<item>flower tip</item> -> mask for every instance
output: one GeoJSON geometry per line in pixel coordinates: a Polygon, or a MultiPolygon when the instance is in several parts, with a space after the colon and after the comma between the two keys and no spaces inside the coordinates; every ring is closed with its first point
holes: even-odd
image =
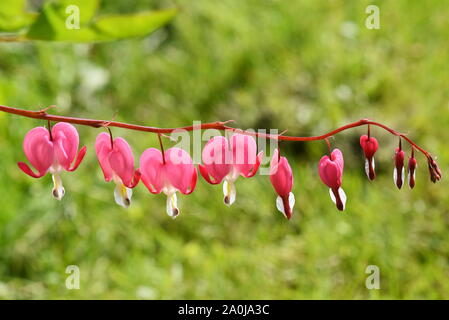
{"type": "Polygon", "coordinates": [[[52,194],[53,196],[56,200],[61,201],[65,194],[65,190],[62,186],[61,188],[55,188],[52,190],[52,194]]]}
{"type": "Polygon", "coordinates": [[[293,213],[293,209],[295,204],[295,198],[294,194],[291,192],[286,196],[278,196],[276,200],[276,205],[277,209],[284,215],[285,219],[286,217],[289,221],[291,218],[293,213]]]}
{"type": "Polygon", "coordinates": [[[225,205],[229,207],[235,202],[236,198],[236,190],[235,185],[233,182],[225,180],[223,184],[223,190],[224,196],[223,200],[225,205]]]}
{"type": "Polygon", "coordinates": [[[376,176],[375,171],[375,165],[374,158],[369,158],[371,159],[366,158],[365,161],[365,172],[369,180],[371,181],[375,180],[376,176]]]}
{"type": "Polygon", "coordinates": [[[440,169],[438,165],[434,159],[430,157],[428,160],[428,165],[430,176],[431,181],[434,183],[435,183],[440,180],[441,180],[442,174],[440,169]]]}
{"type": "Polygon", "coordinates": [[[329,190],[330,196],[332,200],[336,205],[337,209],[340,211],[344,211],[347,199],[347,197],[344,191],[340,186],[338,189],[336,189],[330,188],[329,190]]]}
{"type": "Polygon", "coordinates": [[[223,200],[225,205],[229,207],[232,205],[231,198],[231,197],[227,195],[223,198],[225,199],[223,200]]]}
{"type": "Polygon", "coordinates": [[[173,208],[171,216],[172,219],[176,219],[178,217],[179,213],[179,209],[175,208],[173,208]]]}

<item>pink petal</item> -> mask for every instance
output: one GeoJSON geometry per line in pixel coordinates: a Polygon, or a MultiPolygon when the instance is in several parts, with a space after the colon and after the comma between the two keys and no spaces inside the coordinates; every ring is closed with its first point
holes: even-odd
{"type": "Polygon", "coordinates": [[[104,177],[107,182],[111,181],[113,175],[113,171],[111,167],[108,159],[109,155],[112,150],[110,138],[110,135],[104,132],[103,132],[98,135],[96,139],[95,148],[97,156],[99,163],[104,175],[104,177]]]}
{"type": "Polygon", "coordinates": [[[85,157],[87,151],[87,147],[85,146],[83,146],[78,153],[78,154],[74,163],[72,167],[67,170],[71,172],[72,172],[76,170],[84,158],[84,155],[85,157]]]}
{"type": "Polygon", "coordinates": [[[264,152],[262,151],[257,155],[256,159],[256,163],[246,175],[243,176],[247,178],[253,177],[256,174],[261,163],[263,158],[264,152]]]}
{"type": "Polygon", "coordinates": [[[131,148],[127,142],[122,138],[119,137],[114,140],[114,146],[112,152],[110,152],[108,158],[110,166],[114,173],[120,177],[125,186],[131,186],[134,175],[134,159],[131,148]]]}
{"type": "Polygon", "coordinates": [[[278,160],[279,154],[277,149],[276,149],[272,158],[270,166],[270,180],[273,186],[276,191],[284,200],[286,199],[288,200],[289,193],[291,192],[293,184],[293,179],[292,170],[286,158],[284,157],[280,157],[280,160],[278,160]]]}
{"type": "Polygon", "coordinates": [[[341,170],[341,172],[343,172],[344,166],[344,160],[342,152],[338,149],[337,148],[333,150],[331,154],[331,160],[337,163],[341,170]]]}
{"type": "Polygon", "coordinates": [[[134,176],[131,184],[128,186],[127,187],[132,189],[136,187],[140,181],[141,177],[141,173],[139,169],[138,169],[134,172],[134,176]]]}
{"type": "Polygon", "coordinates": [[[323,156],[319,163],[319,174],[322,181],[330,188],[337,189],[341,186],[342,180],[342,171],[340,167],[341,163],[336,161],[331,161],[328,156],[323,156]]]}
{"type": "Polygon", "coordinates": [[[74,160],[77,154],[79,143],[79,136],[76,128],[72,125],[64,122],[60,122],[53,126],[52,131],[53,140],[55,149],[55,155],[58,162],[64,169],[68,170],[71,164],[74,160]]]}
{"type": "Polygon", "coordinates": [[[190,194],[194,190],[196,183],[197,178],[197,174],[196,169],[189,154],[185,150],[178,148],[169,148],[165,153],[165,161],[166,175],[169,183],[174,187],[184,194],[190,194]]]}
{"type": "Polygon", "coordinates": [[[200,167],[200,172],[205,179],[210,183],[215,182],[212,184],[220,183],[226,175],[230,172],[231,168],[232,158],[232,153],[230,152],[228,140],[222,136],[216,136],[209,140],[209,141],[205,146],[202,152],[202,159],[203,165],[201,169],[200,167]],[[212,179],[205,178],[210,175],[212,179]]]}
{"type": "Polygon", "coordinates": [[[360,144],[364,152],[366,158],[372,158],[377,150],[378,148],[378,144],[377,139],[373,137],[369,137],[369,139],[367,135],[362,135],[360,138],[360,144]]]}
{"type": "Polygon", "coordinates": [[[149,148],[143,152],[140,158],[140,167],[141,177],[142,181],[151,193],[156,193],[156,194],[161,192],[165,182],[165,168],[163,162],[162,153],[157,149],[153,148],[149,148]]]}
{"type": "MultiPolygon", "coordinates": [[[[50,135],[47,129],[43,127],[38,127],[29,131],[25,137],[23,144],[23,149],[26,156],[29,161],[34,168],[39,172],[39,176],[43,176],[48,170],[53,163],[54,159],[53,143],[50,140],[50,135]]],[[[21,167],[22,171],[25,167],[21,167]]]]}
{"type": "Polygon", "coordinates": [[[45,172],[36,174],[31,169],[27,164],[22,162],[18,162],[18,165],[21,170],[26,174],[34,178],[39,178],[46,174],[45,172]]]}
{"type": "Polygon", "coordinates": [[[212,177],[209,174],[205,166],[200,164],[198,166],[201,176],[209,183],[214,185],[217,184],[221,183],[221,180],[216,180],[212,177]]]}
{"type": "Polygon", "coordinates": [[[257,164],[257,145],[255,140],[252,136],[240,134],[234,134],[231,138],[231,146],[233,157],[233,163],[238,172],[243,176],[248,177],[254,175],[256,170],[253,169],[257,164]]]}

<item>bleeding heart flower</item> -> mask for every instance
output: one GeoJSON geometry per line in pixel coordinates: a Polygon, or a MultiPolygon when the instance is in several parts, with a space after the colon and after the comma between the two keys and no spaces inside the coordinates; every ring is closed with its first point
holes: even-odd
{"type": "Polygon", "coordinates": [[[158,194],[162,192],[167,195],[167,204],[166,206],[167,214],[175,219],[179,214],[176,192],[179,191],[184,194],[187,195],[193,192],[195,188],[197,180],[197,172],[190,156],[187,152],[179,148],[171,148],[165,151],[164,155],[157,149],[153,148],[149,148],[140,156],[140,169],[142,176],[142,181],[151,193],[158,194]]]}
{"type": "Polygon", "coordinates": [[[378,148],[378,143],[376,139],[377,138],[366,136],[368,135],[362,135],[360,138],[360,144],[364,152],[365,156],[365,171],[367,176],[370,180],[374,180],[376,176],[375,173],[375,166],[374,155],[378,148]]]}
{"type": "Polygon", "coordinates": [[[330,188],[330,195],[332,200],[340,211],[343,211],[345,208],[346,199],[346,195],[344,191],[341,187],[342,183],[342,178],[344,166],[344,161],[342,152],[338,149],[334,149],[331,154],[330,158],[326,155],[321,158],[319,164],[318,168],[320,177],[323,182],[330,188]]]}
{"type": "Polygon", "coordinates": [[[400,145],[395,151],[395,165],[393,175],[394,181],[399,190],[401,188],[403,184],[405,175],[404,171],[404,162],[405,154],[401,147],[401,143],[400,145]]]}
{"type": "Polygon", "coordinates": [[[39,173],[34,173],[32,169],[24,162],[19,162],[18,165],[21,170],[28,175],[34,178],[39,178],[50,172],[52,175],[54,186],[52,193],[57,200],[61,200],[65,193],[60,175],[61,171],[65,170],[70,172],[76,170],[86,154],[86,146],[82,147],[77,154],[79,143],[79,136],[75,127],[67,123],[59,122],[50,131],[44,127],[37,127],[29,131],[25,137],[23,144],[23,150],[28,160],[39,173]],[[75,159],[75,164],[71,165],[75,159]]]}
{"type": "Polygon", "coordinates": [[[270,165],[270,180],[275,190],[279,196],[277,197],[276,202],[277,209],[288,219],[290,219],[292,215],[292,211],[295,203],[295,198],[292,192],[293,180],[292,170],[286,158],[282,156],[279,156],[279,151],[280,150],[276,149],[271,160],[270,165]]]}
{"type": "Polygon", "coordinates": [[[127,142],[122,138],[117,138],[113,140],[109,134],[102,132],[97,136],[95,146],[97,156],[106,181],[110,183],[111,179],[116,185],[114,192],[114,196],[116,203],[123,207],[128,208],[131,203],[132,189],[137,186],[140,179],[140,172],[134,168],[134,159],[131,148],[127,142]]]}
{"type": "Polygon", "coordinates": [[[417,161],[414,156],[414,150],[412,147],[412,153],[408,163],[408,180],[409,186],[412,190],[413,189],[415,185],[416,171],[417,165],[417,161]]]}
{"type": "Polygon", "coordinates": [[[236,198],[236,189],[234,183],[240,175],[247,178],[251,177],[255,175],[259,167],[263,157],[263,152],[257,153],[257,147],[255,139],[251,136],[239,134],[232,135],[230,143],[227,138],[220,136],[213,137],[205,146],[202,153],[202,157],[203,165],[199,165],[199,170],[204,179],[211,184],[220,184],[224,179],[223,187],[224,199],[224,203],[228,206],[232,205],[236,198]]]}

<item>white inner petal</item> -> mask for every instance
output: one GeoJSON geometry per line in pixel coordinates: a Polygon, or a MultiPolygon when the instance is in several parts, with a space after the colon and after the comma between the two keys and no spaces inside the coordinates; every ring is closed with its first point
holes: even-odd
{"type": "Polygon", "coordinates": [[[279,211],[286,216],[285,210],[282,199],[279,195],[276,200],[276,206],[279,211]]]}
{"type": "Polygon", "coordinates": [[[179,215],[179,211],[177,203],[177,196],[175,192],[174,193],[167,195],[167,199],[166,208],[167,214],[174,219],[175,218],[179,215]]]}
{"type": "Polygon", "coordinates": [[[228,206],[230,206],[235,202],[236,198],[236,190],[234,182],[226,179],[223,184],[224,203],[228,206]]]}
{"type": "Polygon", "coordinates": [[[334,203],[335,205],[336,203],[336,199],[334,194],[331,188],[330,187],[329,191],[331,199],[334,203]]]}
{"type": "Polygon", "coordinates": [[[114,192],[114,197],[117,204],[125,208],[129,207],[131,203],[132,193],[132,189],[128,188],[121,182],[116,182],[116,186],[114,192]]]}
{"type": "Polygon", "coordinates": [[[413,175],[410,174],[410,170],[408,173],[408,183],[410,187],[411,179],[413,176],[413,180],[416,181],[416,169],[413,173],[413,175]]]}
{"type": "Polygon", "coordinates": [[[52,191],[53,197],[58,200],[61,200],[65,194],[65,190],[62,184],[62,180],[59,174],[60,173],[54,173],[53,175],[52,173],[52,178],[54,185],[54,187],[52,191]]]}
{"type": "Polygon", "coordinates": [[[366,157],[365,160],[365,172],[368,178],[370,178],[369,175],[369,161],[366,157]]]}
{"type": "Polygon", "coordinates": [[[295,203],[295,197],[293,193],[291,192],[290,191],[289,198],[289,203],[291,211],[293,212],[293,210],[295,203]]]}

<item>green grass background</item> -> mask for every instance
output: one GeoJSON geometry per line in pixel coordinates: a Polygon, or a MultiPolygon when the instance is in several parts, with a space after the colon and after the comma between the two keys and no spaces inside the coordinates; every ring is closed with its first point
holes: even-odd
{"type": "MultiPolygon", "coordinates": [[[[165,196],[150,194],[142,184],[135,189],[132,207],[125,211],[113,203],[113,184],[105,184],[94,154],[94,139],[101,130],[78,126],[82,144],[88,145],[88,156],[77,171],[63,176],[67,194],[61,203],[51,199],[51,177],[34,180],[20,172],[15,162],[25,160],[21,145],[26,132],[44,122],[0,113],[0,298],[103,299],[260,299],[374,299],[449,298],[449,224],[447,179],[435,185],[429,181],[425,159],[419,154],[416,189],[397,190],[392,181],[392,155],[398,139],[379,130],[372,129],[380,144],[377,159],[378,177],[373,183],[366,180],[358,137],[366,131],[358,128],[338,135],[331,142],[344,151],[346,163],[343,186],[348,196],[346,212],[338,213],[317,173],[317,162],[327,148],[323,142],[282,144],[294,171],[297,204],[292,220],[287,222],[275,208],[275,195],[267,176],[237,180],[237,202],[230,208],[223,206],[221,186],[210,186],[201,178],[193,195],[180,197],[181,216],[174,221],[165,214],[165,196]],[[79,265],[81,272],[81,289],[66,290],[66,266],[79,265]],[[380,269],[381,290],[366,290],[366,266],[377,265],[380,269]]],[[[361,118],[375,119],[404,132],[438,157],[444,175],[448,165],[449,113],[448,73],[449,49],[449,4],[445,1],[327,1],[233,0],[157,1],[120,0],[103,2],[101,12],[128,12],[177,6],[182,9],[172,24],[149,37],[102,44],[0,43],[0,104],[35,110],[56,103],[58,114],[92,118],[109,119],[162,127],[189,125],[194,120],[210,121],[235,119],[240,128],[278,128],[294,135],[316,135],[361,118]],[[365,7],[371,3],[380,6],[381,29],[365,29],[365,7]]],[[[148,147],[158,147],[155,135],[114,129],[114,134],[130,141],[136,157],[148,147]]]]}

